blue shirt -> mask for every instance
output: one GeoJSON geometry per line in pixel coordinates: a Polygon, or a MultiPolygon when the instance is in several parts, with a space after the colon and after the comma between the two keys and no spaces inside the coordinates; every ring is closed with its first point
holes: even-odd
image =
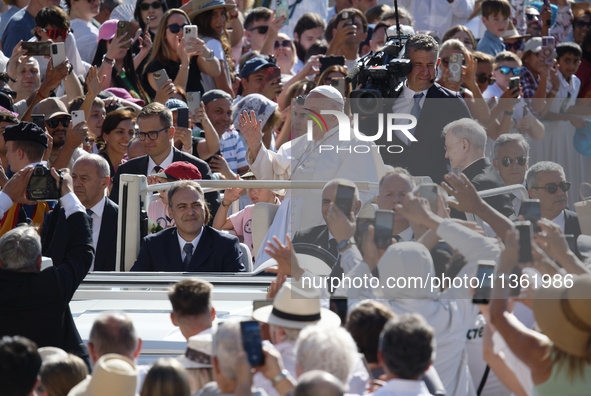
{"type": "Polygon", "coordinates": [[[27,41],[33,36],[32,30],[36,27],[34,18],[31,14],[27,12],[25,7],[14,14],[8,23],[4,32],[2,35],[2,50],[7,57],[11,57],[14,47],[18,44],[20,40],[27,41]]]}
{"type": "Polygon", "coordinates": [[[477,51],[483,52],[492,55],[493,57],[500,52],[504,51],[505,47],[502,38],[496,36],[489,31],[487,29],[479,42],[477,46],[477,51]]]}

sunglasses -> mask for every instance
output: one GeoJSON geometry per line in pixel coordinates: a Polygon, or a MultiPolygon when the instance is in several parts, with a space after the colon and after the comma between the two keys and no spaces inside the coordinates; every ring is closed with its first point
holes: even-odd
{"type": "Polygon", "coordinates": [[[514,76],[520,76],[521,72],[521,68],[511,68],[507,66],[501,66],[494,70],[500,70],[501,74],[506,75],[510,74],[512,72],[514,76]]]}
{"type": "Polygon", "coordinates": [[[266,34],[268,31],[269,26],[256,26],[258,27],[253,27],[246,30],[251,31],[257,30],[258,33],[262,35],[266,34]]]}
{"type": "Polygon", "coordinates": [[[501,163],[504,167],[509,167],[515,162],[520,166],[524,166],[527,162],[527,157],[525,156],[521,156],[519,157],[514,158],[504,157],[502,158],[501,163]]]}
{"type": "Polygon", "coordinates": [[[282,41],[275,41],[274,47],[275,49],[279,49],[281,47],[287,48],[291,48],[292,44],[292,41],[290,40],[284,40],[282,41]]]}
{"type": "Polygon", "coordinates": [[[523,41],[518,41],[514,43],[505,43],[505,49],[509,51],[517,51],[522,49],[523,47],[523,41]]]}
{"type": "Polygon", "coordinates": [[[587,22],[579,20],[580,21],[576,21],[574,25],[578,28],[591,28],[591,22],[587,22]]]}
{"type": "Polygon", "coordinates": [[[57,39],[59,37],[66,38],[70,30],[68,29],[51,29],[41,28],[42,31],[47,34],[50,39],[53,40],[57,39]]]}
{"type": "Polygon", "coordinates": [[[554,183],[549,183],[547,184],[543,187],[530,187],[533,189],[543,189],[547,191],[547,192],[552,195],[554,194],[558,191],[559,187],[561,191],[566,192],[570,189],[571,183],[572,182],[569,182],[563,181],[558,184],[554,183]]]}
{"type": "Polygon", "coordinates": [[[141,141],[145,141],[147,137],[148,138],[153,141],[157,139],[160,132],[165,131],[163,130],[167,130],[172,126],[168,126],[159,130],[146,132],[138,132],[134,135],[141,141]]]}
{"type": "Polygon", "coordinates": [[[57,128],[60,123],[64,128],[70,127],[69,126],[70,122],[70,118],[68,117],[64,117],[60,118],[55,118],[47,120],[46,121],[47,126],[51,128],[57,128]]]}
{"type": "Polygon", "coordinates": [[[476,74],[476,78],[478,83],[480,84],[484,84],[487,83],[490,85],[494,84],[495,80],[495,78],[485,73],[480,73],[482,74],[476,74]]]}
{"type": "Polygon", "coordinates": [[[14,99],[16,99],[17,95],[18,95],[17,92],[9,89],[3,88],[5,89],[0,89],[0,92],[4,93],[9,96],[13,98],[14,99]]]}
{"type": "Polygon", "coordinates": [[[538,19],[539,17],[539,15],[537,14],[524,14],[526,15],[526,19],[529,21],[533,21],[534,19],[538,19]]]}
{"type": "Polygon", "coordinates": [[[186,26],[186,24],[181,25],[177,24],[172,24],[167,26],[171,33],[175,34],[179,33],[184,26],[186,26]]]}
{"type": "Polygon", "coordinates": [[[158,0],[157,2],[149,3],[143,3],[139,6],[141,10],[145,11],[149,10],[150,7],[154,9],[155,10],[159,9],[163,6],[162,5],[158,0]]]}

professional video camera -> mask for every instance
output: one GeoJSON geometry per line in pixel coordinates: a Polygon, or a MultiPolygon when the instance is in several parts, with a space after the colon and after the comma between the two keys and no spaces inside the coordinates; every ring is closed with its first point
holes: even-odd
{"type": "MultiPolygon", "coordinates": [[[[377,53],[370,52],[359,60],[356,66],[350,72],[347,79],[354,86],[362,85],[362,89],[351,91],[350,99],[367,99],[392,98],[396,96],[396,89],[405,79],[410,72],[412,67],[408,59],[403,59],[404,50],[404,46],[407,40],[410,36],[402,33],[398,19],[398,7],[397,0],[394,0],[394,5],[396,12],[396,28],[393,32],[392,26],[387,32],[386,43],[377,53]]],[[[365,104],[369,107],[371,99],[365,104]]]]}

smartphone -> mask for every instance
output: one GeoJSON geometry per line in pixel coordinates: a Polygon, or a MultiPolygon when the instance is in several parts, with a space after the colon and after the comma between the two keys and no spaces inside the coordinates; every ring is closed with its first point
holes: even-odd
{"type": "Polygon", "coordinates": [[[334,203],[345,215],[345,216],[349,217],[352,211],[354,198],[355,188],[350,186],[340,185],[338,185],[334,203]]]}
{"type": "Polygon", "coordinates": [[[320,65],[320,69],[318,75],[320,75],[330,66],[335,65],[340,66],[344,66],[345,64],[345,60],[344,56],[338,55],[340,56],[328,56],[320,57],[319,59],[320,65]]]}
{"type": "Polygon", "coordinates": [[[52,43],[51,46],[51,55],[53,68],[55,68],[65,62],[67,58],[66,57],[65,46],[64,42],[59,42],[57,43],[52,43]]]}
{"type": "Polygon", "coordinates": [[[552,36],[542,36],[542,47],[541,51],[540,56],[546,65],[553,66],[554,64],[554,56],[555,38],[552,36]]]}
{"type": "Polygon", "coordinates": [[[522,222],[515,222],[515,225],[519,233],[520,238],[519,241],[519,246],[518,263],[528,263],[533,261],[531,245],[533,238],[533,230],[532,225],[530,221],[524,221],[522,222]]]}
{"type": "Polygon", "coordinates": [[[340,92],[343,97],[345,97],[345,78],[343,77],[336,77],[331,79],[331,86],[335,88],[340,92]]]}
{"type": "Polygon", "coordinates": [[[487,260],[479,260],[477,264],[477,269],[476,276],[478,279],[478,283],[479,287],[475,289],[475,292],[472,299],[472,304],[488,304],[490,300],[491,293],[492,287],[492,282],[494,274],[495,268],[495,262],[487,260]]]}
{"type": "Polygon", "coordinates": [[[376,211],[374,227],[374,239],[376,246],[380,249],[385,249],[392,244],[392,238],[394,218],[394,212],[390,210],[379,210],[376,211]]]}
{"type": "Polygon", "coordinates": [[[47,42],[32,42],[24,41],[21,45],[22,49],[27,50],[27,56],[50,56],[51,52],[51,44],[53,43],[47,42]]]}
{"type": "Polygon", "coordinates": [[[44,130],[45,130],[45,115],[43,114],[32,114],[31,117],[31,121],[39,127],[44,130]]]}
{"type": "Polygon", "coordinates": [[[520,77],[511,77],[509,80],[509,89],[512,90],[519,88],[520,81],[520,77]]]}
{"type": "Polygon", "coordinates": [[[186,25],[185,27],[184,25],[183,31],[185,39],[189,38],[196,39],[198,38],[198,27],[195,25],[186,25]]]}
{"type": "Polygon", "coordinates": [[[188,92],[187,94],[189,111],[190,111],[191,115],[196,109],[201,107],[201,92],[197,91],[198,92],[188,92]]]}
{"type": "Polygon", "coordinates": [[[180,108],[176,110],[177,114],[177,126],[180,127],[185,128],[189,128],[189,109],[187,108],[180,108]]]}
{"type": "Polygon", "coordinates": [[[448,69],[450,73],[449,81],[457,82],[461,82],[462,70],[462,65],[464,61],[464,57],[462,54],[452,53],[449,57],[448,69]]]}
{"type": "Polygon", "coordinates": [[[289,23],[289,5],[288,0],[276,0],[276,18],[285,17],[285,21],[281,24],[286,27],[289,23]]]}
{"type": "Polygon", "coordinates": [[[267,68],[267,82],[270,82],[277,78],[280,78],[281,74],[280,68],[278,67],[273,67],[273,66],[267,68]]]}
{"type": "Polygon", "coordinates": [[[537,225],[537,221],[540,220],[541,216],[540,200],[536,199],[525,199],[522,203],[520,208],[519,215],[523,216],[525,221],[528,221],[532,223],[534,233],[535,232],[540,232],[541,228],[537,225]]]}
{"type": "Polygon", "coordinates": [[[78,124],[83,122],[86,121],[85,118],[85,114],[83,110],[76,110],[71,112],[72,122],[72,126],[78,125],[78,124]]]}
{"type": "Polygon", "coordinates": [[[262,341],[261,334],[258,322],[253,320],[254,321],[246,321],[240,322],[241,331],[243,346],[249,362],[252,367],[262,366],[264,363],[264,357],[262,349],[262,341]]]}
{"type": "Polygon", "coordinates": [[[159,70],[154,72],[153,75],[155,81],[158,89],[159,89],[165,84],[166,84],[169,79],[168,75],[165,69],[161,69],[159,70]]]}
{"type": "Polygon", "coordinates": [[[342,19],[345,20],[350,20],[344,25],[347,26],[354,25],[355,23],[355,12],[345,11],[342,13],[342,19]]]}
{"type": "MultiPolygon", "coordinates": [[[[125,40],[129,40],[133,37],[132,34],[132,23],[128,21],[118,21],[117,26],[117,31],[116,33],[117,37],[125,37],[124,41],[125,40]]],[[[131,46],[131,42],[129,42],[125,44],[120,48],[130,48],[131,46]]]]}
{"type": "Polygon", "coordinates": [[[417,186],[415,195],[419,197],[424,198],[428,200],[432,211],[435,213],[438,207],[438,188],[437,184],[433,183],[424,183],[417,186]]]}

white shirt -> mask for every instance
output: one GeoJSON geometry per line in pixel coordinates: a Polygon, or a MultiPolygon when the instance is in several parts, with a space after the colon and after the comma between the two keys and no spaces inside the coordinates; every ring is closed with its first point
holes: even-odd
{"type": "MultiPolygon", "coordinates": [[[[71,192],[61,197],[61,202],[65,212],[66,218],[67,218],[72,214],[78,212],[85,212],[85,208],[80,202],[78,198],[75,194],[71,192]]],[[[0,191],[0,219],[11,208],[14,202],[12,200],[6,193],[0,191]]]]}
{"type": "Polygon", "coordinates": [[[401,239],[401,241],[413,241],[414,239],[414,233],[411,227],[410,226],[398,234],[401,239]]]}
{"type": "MultiPolygon", "coordinates": [[[[426,97],[428,89],[423,91],[416,92],[407,87],[407,81],[405,81],[403,85],[402,91],[398,98],[394,102],[392,109],[392,113],[397,114],[411,114],[411,112],[415,102],[414,99],[414,95],[422,93],[423,95],[419,102],[420,107],[422,108],[424,104],[426,97]]],[[[400,130],[395,130],[396,136],[407,146],[409,146],[411,142],[400,130]]],[[[410,122],[406,119],[395,119],[394,122],[395,125],[402,124],[407,124],[410,122]]]]}
{"type": "Polygon", "coordinates": [[[88,22],[80,18],[71,19],[71,28],[76,39],[78,49],[81,59],[87,63],[91,64],[95,55],[98,44],[97,40],[99,31],[91,22],[88,22]]]}
{"type": "Polygon", "coordinates": [[[455,0],[450,3],[446,0],[399,0],[398,5],[406,8],[414,17],[414,26],[415,31],[424,30],[429,30],[438,32],[438,36],[441,38],[447,30],[456,25],[464,25],[467,21],[474,8],[474,0],[455,0]]]}
{"type": "Polygon", "coordinates": [[[568,83],[560,71],[558,72],[559,86],[557,93],[550,107],[549,111],[555,113],[563,113],[567,111],[569,107],[575,105],[581,84],[580,79],[575,75],[571,76],[570,81],[568,83]]]}
{"type": "Polygon", "coordinates": [[[173,163],[173,150],[171,146],[168,156],[159,165],[154,162],[151,156],[148,156],[148,162],[147,175],[153,175],[160,172],[153,169],[157,166],[160,166],[163,170],[173,163]]]}
{"type": "Polygon", "coordinates": [[[429,391],[425,384],[422,380],[393,379],[392,379],[372,395],[377,396],[430,396],[429,391]]]}
{"type": "Polygon", "coordinates": [[[565,232],[565,213],[564,211],[565,210],[561,211],[559,215],[553,219],[551,221],[560,227],[563,233],[565,232]]]}
{"type": "MultiPolygon", "coordinates": [[[[92,221],[92,232],[93,246],[96,250],[100,233],[100,229],[105,205],[106,198],[104,196],[99,202],[90,209],[93,213],[91,217],[92,221]]],[[[94,263],[95,257],[93,257],[92,264],[90,268],[90,272],[94,270],[94,263]]]]}
{"type": "Polygon", "coordinates": [[[194,253],[197,246],[203,233],[203,226],[198,236],[191,241],[187,241],[183,238],[180,235],[177,230],[177,236],[181,253],[181,257],[183,261],[184,260],[186,255],[184,251],[184,247],[187,243],[191,243],[193,247],[192,252],[194,253]]]}

